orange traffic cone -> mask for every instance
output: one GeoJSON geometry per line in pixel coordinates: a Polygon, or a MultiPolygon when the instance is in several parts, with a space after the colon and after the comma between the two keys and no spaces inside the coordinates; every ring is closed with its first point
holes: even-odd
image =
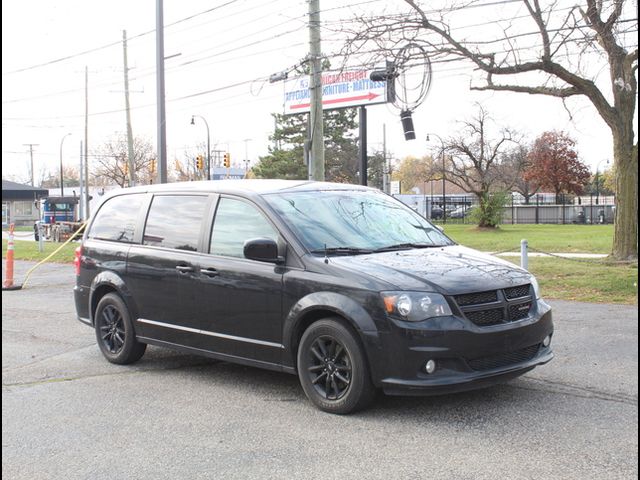
{"type": "Polygon", "coordinates": [[[7,247],[6,266],[6,278],[3,284],[2,290],[17,290],[22,287],[19,285],[14,285],[14,224],[10,224],[9,235],[7,247]]]}

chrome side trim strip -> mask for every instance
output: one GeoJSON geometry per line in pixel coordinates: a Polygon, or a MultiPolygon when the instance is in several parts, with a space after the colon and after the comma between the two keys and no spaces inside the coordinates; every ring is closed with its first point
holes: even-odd
{"type": "Polygon", "coordinates": [[[241,337],[218,333],[208,331],[204,330],[181,326],[156,321],[152,320],[140,318],[136,320],[139,322],[161,327],[174,329],[194,333],[243,342],[284,349],[284,345],[276,343],[241,337]]]}

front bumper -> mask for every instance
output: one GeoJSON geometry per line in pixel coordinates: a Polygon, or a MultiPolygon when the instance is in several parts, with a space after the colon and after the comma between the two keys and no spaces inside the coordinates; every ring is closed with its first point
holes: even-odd
{"type": "Polygon", "coordinates": [[[543,345],[544,338],[554,335],[551,308],[540,300],[532,316],[520,321],[488,327],[478,327],[464,318],[456,316],[446,317],[415,323],[390,320],[391,326],[388,332],[381,334],[375,348],[371,343],[368,350],[374,383],[388,394],[397,395],[436,395],[482,388],[514,378],[550,361],[553,357],[552,347],[543,345]],[[425,365],[428,360],[435,360],[436,368],[433,373],[426,373],[425,365]]]}

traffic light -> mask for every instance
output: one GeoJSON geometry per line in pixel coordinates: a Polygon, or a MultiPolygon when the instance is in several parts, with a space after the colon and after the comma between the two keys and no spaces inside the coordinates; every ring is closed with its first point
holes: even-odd
{"type": "Polygon", "coordinates": [[[230,168],[231,164],[230,153],[226,152],[228,153],[224,153],[223,159],[223,163],[224,167],[229,168],[230,168]]]}
{"type": "Polygon", "coordinates": [[[198,155],[196,158],[196,166],[198,170],[203,170],[204,168],[203,157],[202,155],[198,155]]]}
{"type": "Polygon", "coordinates": [[[149,166],[149,170],[151,174],[154,174],[156,171],[156,160],[154,159],[152,159],[149,166]]]}
{"type": "Polygon", "coordinates": [[[125,176],[128,175],[129,171],[129,167],[128,162],[125,161],[123,171],[125,176]]]}

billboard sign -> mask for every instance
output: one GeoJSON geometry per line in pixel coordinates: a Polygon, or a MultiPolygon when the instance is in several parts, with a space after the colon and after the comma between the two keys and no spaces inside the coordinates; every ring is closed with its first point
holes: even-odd
{"type": "MultiPolygon", "coordinates": [[[[387,103],[387,94],[386,81],[370,81],[371,70],[350,70],[336,72],[327,71],[322,73],[322,102],[324,110],[334,109],[357,106],[387,103]]],[[[284,105],[286,114],[306,113],[310,111],[310,104],[309,75],[290,79],[285,82],[284,105]]]]}

